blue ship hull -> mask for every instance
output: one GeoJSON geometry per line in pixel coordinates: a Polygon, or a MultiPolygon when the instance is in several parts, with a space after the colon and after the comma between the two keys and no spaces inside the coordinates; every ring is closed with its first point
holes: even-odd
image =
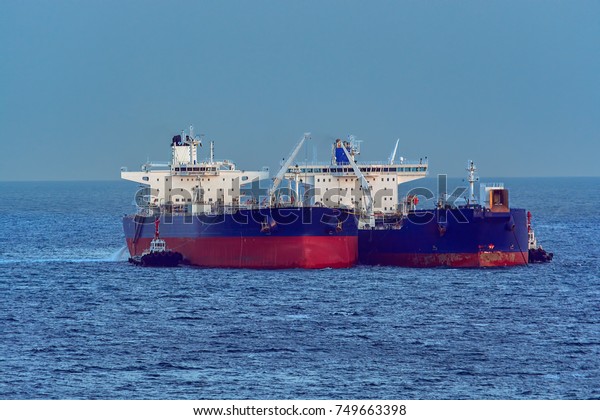
{"type": "Polygon", "coordinates": [[[528,263],[528,237],[526,211],[522,209],[511,209],[505,212],[494,212],[478,207],[426,210],[415,211],[405,217],[378,221],[376,229],[359,229],[359,263],[371,265],[391,265],[411,267],[432,267],[439,266],[462,267],[485,267],[522,265],[528,263]]]}

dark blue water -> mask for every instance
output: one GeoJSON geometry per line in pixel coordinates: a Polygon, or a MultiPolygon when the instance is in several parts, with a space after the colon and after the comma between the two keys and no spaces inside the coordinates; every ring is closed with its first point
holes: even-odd
{"type": "Polygon", "coordinates": [[[552,264],[503,269],[416,269],[365,267],[343,270],[248,271],[185,268],[155,269],[132,267],[123,260],[120,215],[132,210],[134,187],[124,182],[36,183],[0,183],[0,399],[362,399],[577,399],[600,398],[600,179],[508,179],[513,206],[527,207],[534,213],[537,235],[546,248],[556,253],[552,264]]]}

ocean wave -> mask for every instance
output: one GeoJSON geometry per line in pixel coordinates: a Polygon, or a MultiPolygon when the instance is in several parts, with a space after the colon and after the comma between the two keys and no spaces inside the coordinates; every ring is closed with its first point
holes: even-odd
{"type": "Polygon", "coordinates": [[[38,263],[77,263],[110,262],[118,262],[127,261],[129,257],[129,253],[125,245],[117,250],[112,249],[106,250],[95,251],[75,249],[77,250],[67,250],[66,255],[58,256],[53,255],[41,256],[38,254],[26,254],[4,255],[4,258],[0,258],[0,264],[38,263]]]}

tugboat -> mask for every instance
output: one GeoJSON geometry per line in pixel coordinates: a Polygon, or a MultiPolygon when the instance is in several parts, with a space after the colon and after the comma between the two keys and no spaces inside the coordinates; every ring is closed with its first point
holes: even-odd
{"type": "Polygon", "coordinates": [[[167,249],[165,240],[159,238],[159,228],[160,220],[158,217],[155,221],[155,235],[150,244],[150,248],[146,250],[140,255],[129,258],[129,262],[136,265],[155,267],[174,267],[182,263],[183,257],[181,253],[167,249]]]}
{"type": "Polygon", "coordinates": [[[541,263],[548,262],[552,261],[553,257],[553,253],[549,253],[542,248],[541,244],[538,244],[533,230],[531,226],[531,220],[532,214],[528,210],[527,215],[528,239],[528,255],[529,263],[541,263]]]}

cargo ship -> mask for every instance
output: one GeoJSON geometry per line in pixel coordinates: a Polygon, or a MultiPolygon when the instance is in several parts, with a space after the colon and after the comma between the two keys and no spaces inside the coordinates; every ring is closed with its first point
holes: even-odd
{"type": "Polygon", "coordinates": [[[410,267],[434,267],[438,266],[461,267],[488,267],[521,265],[528,264],[528,233],[526,213],[524,209],[509,208],[509,191],[500,183],[480,184],[480,195],[478,199],[474,195],[475,165],[471,161],[468,168],[470,188],[469,196],[460,204],[455,204],[457,200],[446,201],[446,197],[439,197],[436,209],[417,210],[408,199],[403,213],[376,218],[375,225],[361,229],[359,236],[359,259],[362,264],[377,265],[394,265],[410,267]]]}
{"type": "Polygon", "coordinates": [[[501,183],[481,184],[479,197],[475,196],[476,169],[473,162],[469,162],[469,195],[463,198],[440,196],[434,209],[417,209],[418,196],[399,197],[398,184],[426,177],[428,168],[427,158],[410,163],[401,158],[399,163],[395,163],[398,141],[387,162],[359,163],[357,158],[360,153],[359,143],[350,135],[347,141],[335,140],[332,153],[332,166],[315,164],[297,166],[288,170],[287,178],[303,177],[315,187],[317,200],[326,205],[332,203],[353,207],[360,216],[358,240],[359,263],[367,265],[389,265],[411,267],[490,267],[523,265],[529,263],[529,248],[528,237],[530,230],[525,209],[510,208],[508,191],[501,183]],[[334,194],[328,188],[332,185],[336,186],[334,194]]]}
{"type": "Polygon", "coordinates": [[[127,246],[133,259],[148,249],[154,236],[154,224],[158,218],[161,228],[161,236],[173,251],[182,254],[184,263],[204,267],[273,269],[286,268],[341,268],[355,265],[358,258],[358,220],[352,209],[324,206],[303,201],[294,195],[290,187],[280,188],[286,172],[303,144],[310,137],[308,132],[301,138],[265,193],[261,196],[260,182],[271,182],[268,167],[257,171],[238,170],[231,160],[216,160],[214,156],[214,142],[210,142],[210,154],[203,160],[198,154],[203,138],[193,135],[193,126],[189,132],[174,136],[171,141],[171,161],[166,163],[145,163],[139,172],[121,168],[121,178],[138,183],[142,187],[136,195],[137,213],[123,216],[123,225],[127,246]]]}

